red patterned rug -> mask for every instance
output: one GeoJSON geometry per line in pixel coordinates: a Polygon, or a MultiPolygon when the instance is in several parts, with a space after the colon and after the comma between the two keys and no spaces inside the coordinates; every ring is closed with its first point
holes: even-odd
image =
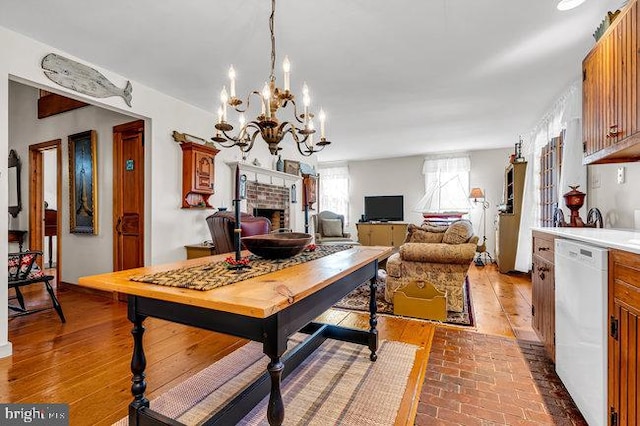
{"type": "MultiPolygon", "coordinates": [[[[367,282],[358,287],[335,305],[334,308],[369,312],[369,283],[367,282]]],[[[463,312],[456,312],[448,311],[446,323],[467,326],[474,326],[473,313],[470,294],[469,280],[467,276],[463,290],[463,295],[464,301],[463,308],[463,312]]],[[[377,284],[376,294],[377,308],[377,312],[381,314],[394,315],[393,308],[393,304],[386,301],[384,297],[384,283],[379,280],[377,284]]]]}

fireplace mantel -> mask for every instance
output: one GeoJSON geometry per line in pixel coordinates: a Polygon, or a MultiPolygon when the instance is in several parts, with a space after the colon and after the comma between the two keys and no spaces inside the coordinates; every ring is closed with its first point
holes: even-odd
{"type": "Polygon", "coordinates": [[[258,180],[258,176],[265,176],[271,179],[271,184],[279,184],[296,183],[302,180],[302,177],[278,171],[265,168],[242,162],[235,161],[233,162],[225,162],[234,172],[237,165],[239,165],[241,173],[247,174],[247,178],[250,179],[253,173],[254,180],[258,180]],[[274,181],[274,177],[280,180],[281,181],[274,181]]]}

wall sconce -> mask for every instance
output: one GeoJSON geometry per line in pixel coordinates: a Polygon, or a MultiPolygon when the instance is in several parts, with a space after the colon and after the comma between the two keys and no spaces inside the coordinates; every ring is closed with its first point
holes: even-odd
{"type": "Polygon", "coordinates": [[[296,202],[297,204],[297,194],[296,185],[294,184],[292,184],[291,189],[291,203],[295,204],[296,202]]]}

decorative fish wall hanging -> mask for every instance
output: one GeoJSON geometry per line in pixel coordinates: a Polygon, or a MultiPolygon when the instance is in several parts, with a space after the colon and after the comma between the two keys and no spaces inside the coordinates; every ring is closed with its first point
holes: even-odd
{"type": "Polygon", "coordinates": [[[118,96],[122,97],[127,105],[131,107],[132,93],[132,85],[128,80],[124,89],[117,87],[100,72],[86,65],[53,53],[50,53],[43,58],[41,65],[45,75],[54,82],[64,87],[86,95],[98,98],[104,98],[114,96],[118,96]]]}

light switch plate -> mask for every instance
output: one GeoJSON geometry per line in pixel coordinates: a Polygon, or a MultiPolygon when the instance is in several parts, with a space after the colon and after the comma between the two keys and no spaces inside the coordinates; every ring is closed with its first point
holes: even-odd
{"type": "Polygon", "coordinates": [[[625,180],[625,167],[619,167],[617,170],[617,183],[619,184],[623,184],[625,180]]]}
{"type": "Polygon", "coordinates": [[[601,181],[600,173],[595,171],[594,170],[591,174],[591,188],[595,189],[600,187],[601,181]]]}

